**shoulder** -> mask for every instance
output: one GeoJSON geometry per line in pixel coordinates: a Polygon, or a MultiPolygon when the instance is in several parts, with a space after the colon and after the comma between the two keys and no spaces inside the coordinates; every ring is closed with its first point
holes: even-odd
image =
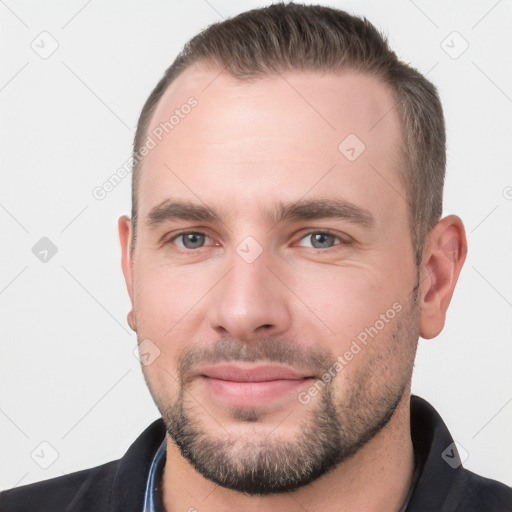
{"type": "Polygon", "coordinates": [[[165,438],[164,422],[160,419],[152,423],[132,444],[122,458],[102,465],[43,481],[7,490],[0,493],[0,512],[139,512],[142,508],[148,472],[154,455],[165,438]]]}
{"type": "Polygon", "coordinates": [[[411,396],[411,437],[421,470],[407,510],[413,511],[476,512],[512,512],[512,488],[502,483],[476,474],[464,468],[456,445],[441,417],[429,403],[416,396],[411,396]]]}
{"type": "Polygon", "coordinates": [[[90,494],[95,497],[90,506],[95,507],[94,501],[99,505],[109,498],[109,490],[119,461],[114,461],[99,466],[39,482],[10,489],[0,493],[0,511],[5,512],[58,512],[68,510],[73,510],[73,504],[86,494],[90,494]]]}
{"type": "Polygon", "coordinates": [[[512,488],[502,483],[476,474],[464,468],[463,473],[463,500],[456,512],[462,512],[466,510],[471,511],[481,511],[479,510],[502,512],[512,512],[512,488]]]}

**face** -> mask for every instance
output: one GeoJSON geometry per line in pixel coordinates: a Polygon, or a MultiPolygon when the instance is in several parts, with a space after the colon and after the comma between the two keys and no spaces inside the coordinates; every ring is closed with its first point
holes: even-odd
{"type": "MultiPolygon", "coordinates": [[[[219,71],[195,66],[188,69],[169,87],[154,113],[148,133],[153,143],[143,163],[138,192],[139,203],[136,250],[124,266],[139,343],[153,355],[142,371],[175,445],[200,474],[224,487],[254,494],[278,493],[305,485],[346,461],[389,423],[409,384],[419,330],[419,310],[416,297],[418,278],[410,236],[407,205],[400,177],[400,124],[391,92],[376,79],[351,72],[334,75],[292,72],[243,83],[219,71]]],[[[129,229],[120,234],[124,250],[129,246],[129,229]]]]}

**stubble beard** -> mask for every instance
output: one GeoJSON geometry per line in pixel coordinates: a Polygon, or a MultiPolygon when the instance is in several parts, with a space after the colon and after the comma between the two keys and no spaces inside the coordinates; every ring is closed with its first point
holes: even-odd
{"type": "MultiPolygon", "coordinates": [[[[289,492],[309,484],[331,471],[354,455],[389,423],[395,411],[409,388],[418,337],[419,308],[415,296],[394,326],[394,330],[384,339],[375,339],[374,343],[385,343],[385,353],[376,353],[353,377],[340,398],[335,396],[333,381],[322,389],[316,402],[304,407],[305,414],[292,439],[280,437],[278,428],[263,434],[242,436],[234,429],[231,434],[212,420],[215,428],[209,430],[206,418],[210,418],[201,408],[189,392],[190,382],[186,379],[187,370],[197,361],[254,361],[260,359],[296,365],[301,358],[328,367],[328,360],[332,365],[333,355],[318,351],[303,354],[288,344],[281,344],[277,339],[263,339],[245,345],[231,339],[221,339],[215,346],[214,352],[196,352],[185,357],[180,366],[180,385],[178,398],[171,405],[160,403],[150,387],[151,392],[160,411],[167,431],[185,459],[204,477],[222,487],[250,495],[268,495],[289,492]],[[390,361],[398,361],[399,370],[390,366],[390,361]]],[[[264,417],[258,408],[232,408],[232,417],[243,423],[256,423],[264,417]]]]}

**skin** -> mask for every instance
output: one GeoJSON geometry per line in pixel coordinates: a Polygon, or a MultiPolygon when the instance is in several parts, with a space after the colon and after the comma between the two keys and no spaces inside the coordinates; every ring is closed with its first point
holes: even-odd
{"type": "MultiPolygon", "coordinates": [[[[160,356],[142,370],[159,410],[164,413],[178,399],[180,356],[193,348],[211,348],[222,337],[250,347],[263,339],[284,340],[307,352],[316,349],[335,357],[344,355],[357,335],[375,323],[396,302],[403,307],[365,347],[337,373],[329,387],[340,411],[364,379],[364,390],[372,408],[381,404],[386,391],[405,385],[397,407],[388,423],[353,455],[315,481],[288,494],[246,495],[220,486],[205,478],[184,457],[168,434],[163,491],[166,510],[298,510],[299,504],[307,510],[397,511],[407,495],[413,471],[413,453],[409,425],[410,380],[418,336],[435,338],[444,327],[445,315],[465,257],[466,240],[462,223],[456,215],[441,219],[428,236],[419,270],[414,262],[404,190],[397,173],[400,163],[400,122],[391,92],[374,78],[350,72],[331,74],[289,72],[243,83],[215,68],[195,65],[186,70],[167,90],[150,121],[150,132],[193,96],[199,103],[145,158],[138,191],[139,205],[136,252],[130,254],[131,222],[125,215],[119,219],[123,271],[132,305],[129,322],[140,342],[149,338],[160,350],[160,356]],[[372,214],[371,226],[351,222],[344,218],[286,219],[279,222],[268,217],[285,201],[343,199],[372,214]],[[171,219],[153,228],[146,226],[150,210],[170,198],[209,207],[220,219],[209,221],[171,219]],[[352,163],[337,148],[348,134],[356,134],[367,149],[352,163]],[[250,235],[263,251],[253,262],[247,263],[235,249],[250,235]],[[183,230],[208,234],[204,247],[188,250],[177,236],[183,230]],[[314,249],[308,232],[335,234],[331,248],[314,249]],[[417,284],[417,303],[412,301],[417,284]]],[[[190,380],[188,401],[200,426],[214,439],[225,438],[227,432],[240,441],[240,451],[249,442],[256,446],[265,439],[280,443],[294,439],[301,421],[311,419],[325,391],[320,392],[305,406],[296,397],[310,388],[312,380],[252,411],[256,423],[219,401],[197,379],[190,380]]],[[[324,373],[316,366],[310,373],[317,379],[324,373]]]]}

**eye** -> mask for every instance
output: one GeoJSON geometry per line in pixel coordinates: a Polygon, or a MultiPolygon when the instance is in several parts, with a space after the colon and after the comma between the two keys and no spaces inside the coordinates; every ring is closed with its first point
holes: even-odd
{"type": "Polygon", "coordinates": [[[317,249],[328,249],[334,246],[339,244],[341,241],[340,237],[326,232],[313,232],[315,233],[310,233],[301,239],[297,245],[304,247],[311,247],[317,249]]]}
{"type": "Polygon", "coordinates": [[[179,235],[172,240],[176,245],[182,248],[189,249],[197,249],[203,247],[209,238],[205,234],[197,232],[190,232],[186,233],[183,233],[179,235]]]}

